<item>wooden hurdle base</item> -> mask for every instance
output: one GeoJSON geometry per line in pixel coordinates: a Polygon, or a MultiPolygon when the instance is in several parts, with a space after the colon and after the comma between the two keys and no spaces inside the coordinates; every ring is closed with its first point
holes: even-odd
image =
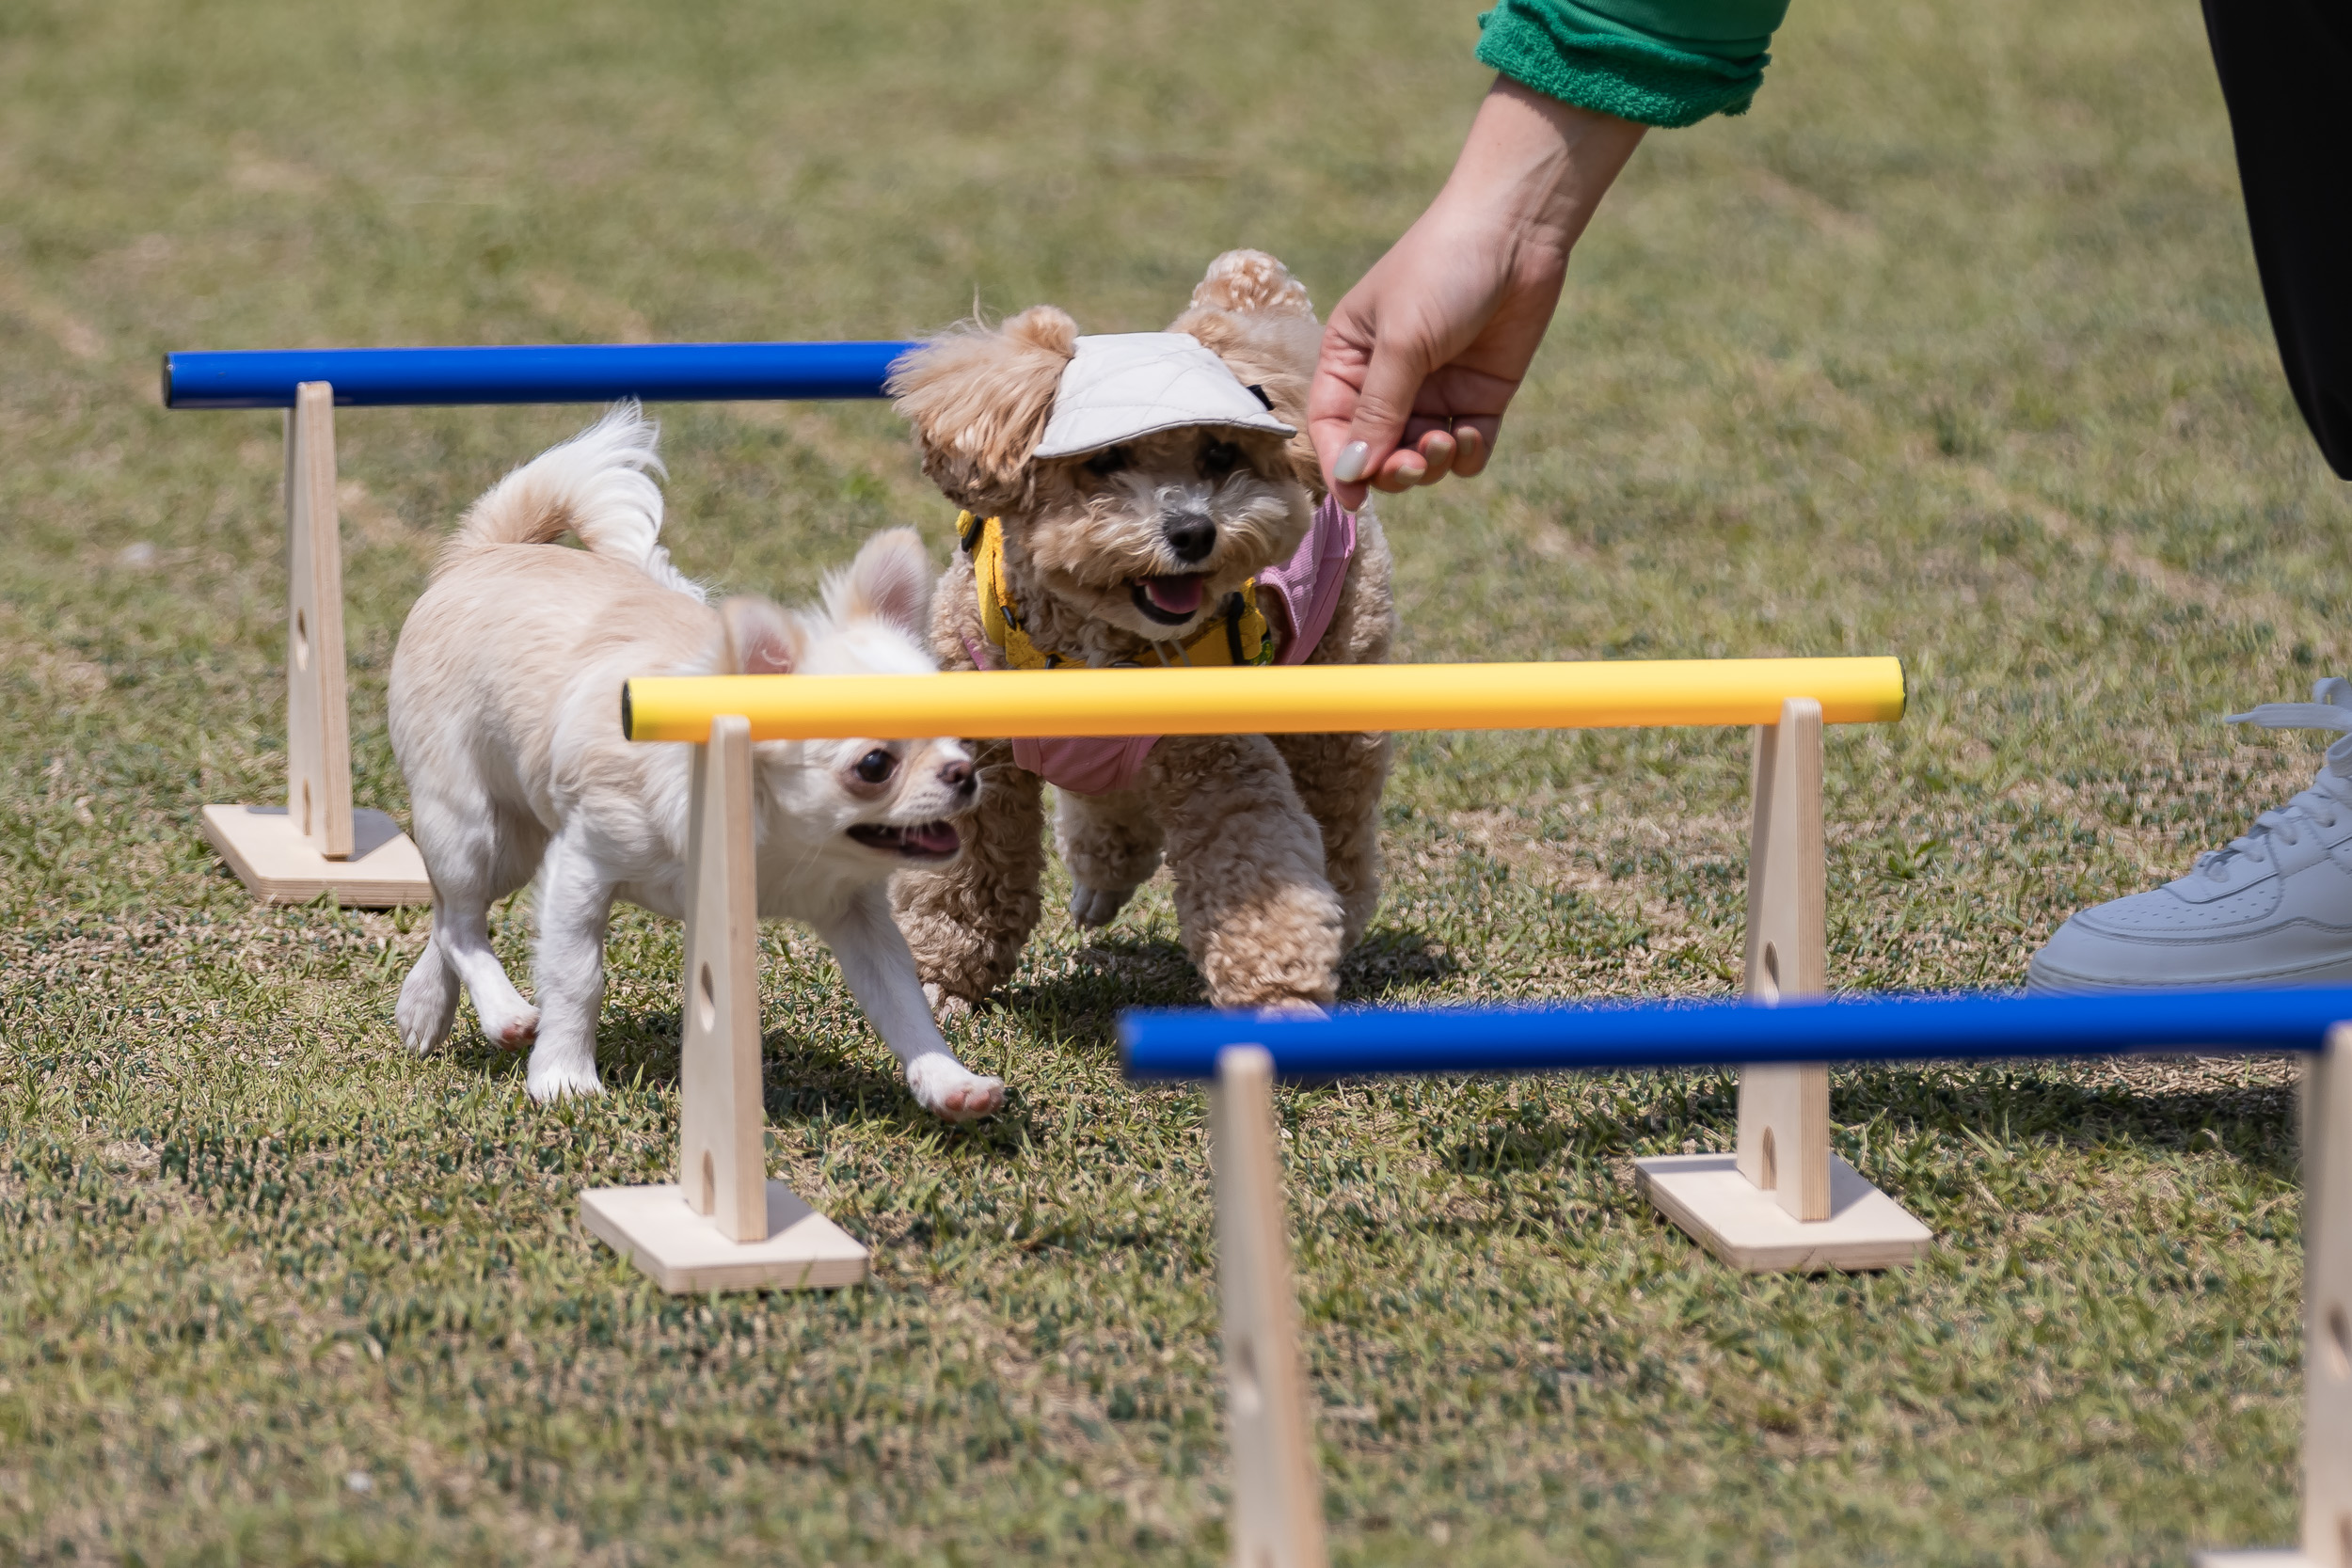
{"type": "Polygon", "coordinates": [[[868,1250],[793,1194],[784,1182],[765,1181],[765,1240],[739,1242],[721,1232],[712,1218],[692,1209],[685,1189],[676,1184],[596,1189],[582,1195],[581,1215],[584,1227],[635,1263],[665,1291],[679,1293],[760,1289],[821,1289],[861,1284],[868,1273],[868,1250]]]}
{"type": "Polygon", "coordinates": [[[301,832],[288,806],[208,805],[201,810],[200,826],[205,837],[258,899],[274,904],[305,904],[326,893],[346,907],[377,908],[431,903],[431,888],[420,852],[392,818],[381,812],[362,807],[352,812],[353,849],[346,859],[326,859],[301,832]]]}
{"type": "MultiPolygon", "coordinates": [[[[1737,1153],[1653,1157],[1635,1162],[1637,1190],[1722,1261],[1747,1272],[1856,1271],[1908,1266],[1924,1256],[1932,1237],[1928,1227],[1829,1150],[1828,1069],[1818,1064],[1749,1067],[1740,1077],[1737,1153]]],[[[1826,992],[1825,865],[1822,810],[1822,716],[1819,702],[1797,697],[1784,702],[1779,722],[1755,731],[1745,974],[1747,994],[1764,1004],[1826,992]]]]}
{"type": "Polygon", "coordinates": [[[421,855],[392,819],[381,812],[353,809],[331,386],[303,383],[287,416],[285,483],[289,574],[287,750],[288,793],[284,808],[211,804],[201,814],[204,834],[256,896],[270,903],[303,903],[328,893],[347,906],[374,908],[431,903],[431,888],[421,855]]]}
{"type": "Polygon", "coordinates": [[[1801,1221],[1788,1214],[1773,1193],[1758,1187],[1739,1171],[1733,1154],[1661,1156],[1636,1162],[1636,1188],[1670,1219],[1726,1264],[1747,1273],[1852,1271],[1903,1267],[1919,1260],[1931,1238],[1924,1225],[1836,1154],[1829,1157],[1830,1213],[1822,1221],[1801,1221]]]}
{"type": "Polygon", "coordinates": [[[634,1262],[668,1292],[832,1288],[861,1283],[869,1272],[866,1248],[766,1173],[759,1019],[756,895],[750,727],[740,716],[714,720],[708,741],[692,749],[684,968],[679,1176],[675,1183],[588,1190],[581,1198],[582,1227],[634,1262]]]}

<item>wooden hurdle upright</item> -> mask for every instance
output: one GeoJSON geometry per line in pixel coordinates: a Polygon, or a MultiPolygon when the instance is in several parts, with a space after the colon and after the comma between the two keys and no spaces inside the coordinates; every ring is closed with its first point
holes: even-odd
{"type": "Polygon", "coordinates": [[[2305,1063],[2299,1103],[2303,1170],[2305,1432],[2302,1455],[2303,1495],[2299,1548],[2207,1551],[2193,1556],[2194,1568],[2348,1568],[2352,1563],[2352,1024],[2339,1024],[2329,1032],[2325,1049],[2305,1063]]]}
{"type": "Polygon", "coordinates": [[[1314,1462],[1309,1401],[1299,1355],[1298,1318],[1281,1194],[1279,1136],[1271,1093],[1273,1059],[1260,1047],[1241,1046],[1221,1053],[1211,1092],[1212,1144],[1232,1487],[1227,1525],[1233,1561],[1243,1568],[1322,1568],[1326,1558],[1318,1465],[1314,1462]]]}

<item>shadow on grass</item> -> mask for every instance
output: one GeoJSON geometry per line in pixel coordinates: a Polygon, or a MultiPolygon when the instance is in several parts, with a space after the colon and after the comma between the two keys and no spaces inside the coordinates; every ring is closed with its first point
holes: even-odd
{"type": "Polygon", "coordinates": [[[937,1117],[916,1102],[897,1065],[877,1069],[868,1050],[850,1060],[835,1046],[814,1041],[791,1029],[767,1032],[762,1040],[762,1094],[765,1115],[771,1127],[828,1126],[845,1123],[883,1126],[895,1133],[917,1134],[932,1131],[982,1153],[1016,1153],[1030,1124],[1028,1108],[1016,1085],[1009,1083],[1006,1105],[997,1115],[977,1123],[957,1124],[937,1117]]]}
{"type": "Polygon", "coordinates": [[[524,1077],[529,1054],[528,1049],[512,1049],[496,1045],[482,1032],[469,1010],[462,1014],[447,1040],[434,1051],[446,1055],[457,1068],[476,1073],[486,1082],[514,1081],[518,1086],[524,1077]]]}
{"type": "Polygon", "coordinates": [[[1182,944],[1163,938],[1126,938],[1100,933],[1067,958],[1063,972],[1009,986],[995,1004],[1035,1036],[1056,1039],[1079,1049],[1116,1053],[1116,1016],[1125,1008],[1196,1006],[1206,1005],[1200,980],[1182,944]]]}
{"type": "Polygon", "coordinates": [[[845,1124],[885,1127],[895,1137],[934,1133],[962,1148],[993,1158],[1020,1158],[1025,1141],[1033,1142],[1051,1131],[1033,1119],[1031,1108],[1017,1083],[1008,1082],[1005,1106],[995,1115],[977,1122],[951,1123],[920,1107],[898,1075],[841,1069],[821,1058],[795,1053],[780,1059],[771,1055],[764,1075],[763,1104],[771,1128],[839,1126],[845,1124]],[[811,1064],[810,1071],[797,1070],[802,1063],[811,1064]]]}
{"type": "MultiPolygon", "coordinates": [[[[2259,1174],[2290,1185],[2300,1180],[2295,1087],[2285,1085],[2210,1085],[2083,1082],[2026,1063],[1970,1073],[1944,1067],[1846,1069],[1833,1080],[1832,1121],[1849,1130],[1883,1123],[1963,1154],[1980,1139],[2008,1157],[2052,1147],[2078,1152],[2128,1148],[2148,1155],[2217,1148],[2259,1174]]],[[[1737,1081],[1727,1074],[1626,1076],[1605,1083],[1608,1105],[1566,1105],[1529,1097],[1482,1117],[1430,1126],[1425,1144],[1442,1167],[1456,1174],[1501,1176],[1557,1169],[1594,1161],[1681,1151],[1691,1141],[1702,1148],[1728,1148],[1737,1123],[1737,1081]]]]}
{"type": "Polygon", "coordinates": [[[1378,1002],[1397,988],[1437,984],[1458,974],[1462,967],[1448,948],[1433,942],[1420,931],[1387,924],[1371,927],[1359,945],[1342,960],[1338,998],[1345,1006],[1378,1002]]]}
{"type": "MultiPolygon", "coordinates": [[[[1974,1070],[1946,1067],[1847,1069],[1833,1084],[1833,1119],[1849,1124],[1883,1117],[1896,1126],[1963,1141],[1969,1135],[2088,1150],[2119,1144],[2151,1151],[2176,1151],[2215,1144],[2255,1170],[2288,1183],[2300,1180],[2296,1087],[2285,1084],[2168,1087],[2153,1075],[2144,1083],[2071,1079],[2067,1065],[2023,1062],[1974,1070]]],[[[2164,1064],[2141,1057],[2135,1068],[2161,1068],[2164,1064]]]]}
{"type": "MultiPolygon", "coordinates": [[[[1099,936],[1071,955],[1064,972],[1009,988],[995,1004],[1034,1032],[1083,1048],[1116,1052],[1116,1019],[1122,1009],[1144,1007],[1199,1007],[1208,1005],[1202,983],[1183,945],[1168,939],[1099,936]]],[[[1342,1005],[1375,1004],[1398,987],[1435,983],[1459,972],[1450,953],[1417,932],[1385,925],[1374,928],[1342,962],[1337,997],[1342,1005]]]]}
{"type": "MultiPolygon", "coordinates": [[[[1127,1007],[1204,1006],[1206,1000],[1200,978],[1182,944],[1163,938],[1128,938],[1100,933],[1062,959],[1063,971],[1008,987],[984,1007],[1007,1015],[1031,1034],[1086,1050],[1116,1053],[1116,1017],[1127,1007]]],[[[771,1116],[842,1114],[847,1106],[868,1116],[896,1096],[907,1117],[930,1125],[895,1074],[850,1065],[841,1054],[786,1028],[766,1032],[762,1044],[771,1116]]],[[[1416,931],[1385,925],[1374,928],[1343,963],[1338,995],[1343,1004],[1375,1003],[1393,988],[1438,982],[1459,972],[1452,956],[1416,931]]],[[[681,1016],[674,1011],[622,1013],[608,1009],[599,1027],[596,1055],[606,1083],[674,1091],[679,1083],[681,1016]]],[[[457,1039],[458,1060],[491,1076],[520,1072],[523,1054],[498,1051],[471,1028],[457,1039]]]]}
{"type": "MultiPolygon", "coordinates": [[[[762,1101],[765,1117],[772,1127],[879,1122],[899,1131],[957,1132],[980,1150],[1016,1149],[1028,1114],[1014,1085],[1009,1085],[1006,1110],[985,1123],[959,1127],[936,1117],[917,1104],[897,1068],[876,1068],[861,1049],[856,1056],[788,1027],[764,1031],[761,1041],[762,1101]]],[[[675,1093],[681,1080],[681,1019],[675,1012],[607,1015],[599,1031],[597,1050],[600,1074],[609,1086],[675,1093]]],[[[478,1053],[485,1067],[495,1072],[501,1064],[485,1045],[478,1053]]],[[[504,1066],[519,1075],[522,1056],[515,1053],[504,1066]]]]}

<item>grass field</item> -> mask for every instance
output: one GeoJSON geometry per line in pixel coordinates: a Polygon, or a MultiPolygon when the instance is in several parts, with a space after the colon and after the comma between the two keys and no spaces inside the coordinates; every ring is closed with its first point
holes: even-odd
{"type": "MultiPolygon", "coordinates": [[[[1209,255],[1241,243],[1276,250],[1331,302],[1435,188],[1481,89],[1470,6],[707,6],[8,2],[0,34],[0,1561],[1218,1561],[1225,1544],[1209,1198],[1200,1096],[1121,1085],[1109,1035],[1115,1007],[1197,996],[1160,892],[1094,942],[1050,916],[1009,1001],[969,1031],[969,1056],[1017,1086],[1010,1113],[977,1132],[943,1132],[912,1106],[812,938],[769,933],[767,1101],[774,1169],[876,1248],[873,1286],[833,1295],[668,1301],[576,1229],[580,1187],[659,1178],[675,1133],[677,931],[635,914],[615,927],[599,1101],[540,1110],[475,1032],[420,1062],[393,1037],[393,990],[422,938],[412,915],[257,910],[199,844],[195,811],[281,788],[283,601],[276,415],[161,411],[154,359],[166,348],[898,335],[1052,298],[1096,330],[1161,325],[1209,255]]],[[[2007,985],[2068,910],[2166,877],[2301,784],[2315,748],[2213,721],[2352,663],[2345,500],[2292,413],[2269,341],[2194,6],[1798,0],[1754,113],[1650,138],[1579,255],[1567,304],[1486,480],[1388,502],[1410,658],[1900,653],[1914,679],[1906,721],[1830,739],[1832,980],[1842,987],[2007,985]]],[[[1631,1156],[1726,1144],[1730,1085],[1717,1074],[1337,1087],[1282,1097],[1306,1335],[1336,1554],[1343,1562],[2162,1562],[2194,1544],[2284,1542],[2295,1528],[2300,1270],[2290,1067],[2267,1061],[1839,1072],[1836,1147],[1938,1230],[1927,1265],[1883,1278],[1745,1279],[1711,1264],[1631,1195],[1631,1156]]],[[[1743,870],[1744,736],[1691,733],[1409,738],[1387,809],[1391,894],[1347,981],[1358,1000],[1724,991],[1734,984],[1743,870]]],[[[882,406],[667,407],[674,550],[690,573],[790,595],[885,523],[950,531],[882,406]]],[[[402,809],[381,707],[388,656],[438,536],[472,494],[591,411],[349,411],[340,423],[359,800],[402,809]]]]}

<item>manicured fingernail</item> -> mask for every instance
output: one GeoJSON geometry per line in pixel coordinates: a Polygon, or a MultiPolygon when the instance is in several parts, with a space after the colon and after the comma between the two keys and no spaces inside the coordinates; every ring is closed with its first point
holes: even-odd
{"type": "Polygon", "coordinates": [[[1359,440],[1349,443],[1333,462],[1331,476],[1336,483],[1352,483],[1361,481],[1369,467],[1370,451],[1368,442],[1359,440]]]}

